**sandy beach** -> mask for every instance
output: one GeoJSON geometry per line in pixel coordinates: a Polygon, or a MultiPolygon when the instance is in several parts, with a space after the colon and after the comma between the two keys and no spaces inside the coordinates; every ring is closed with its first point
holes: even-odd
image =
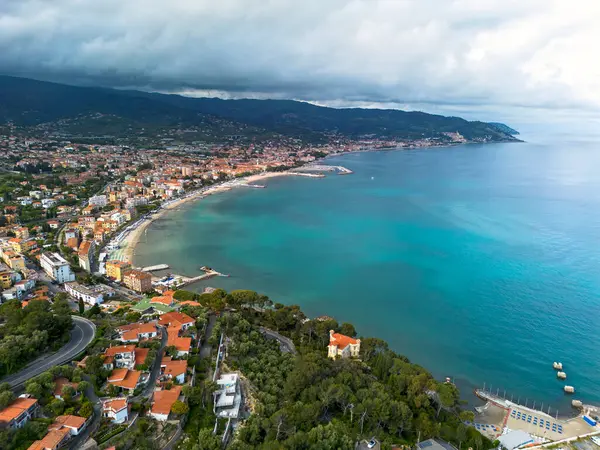
{"type": "Polygon", "coordinates": [[[287,172],[265,172],[234,180],[232,180],[205,190],[200,190],[186,196],[186,197],[171,201],[163,206],[149,217],[141,222],[136,228],[132,230],[124,237],[120,243],[120,250],[111,255],[111,259],[119,259],[132,263],[135,249],[145,230],[153,221],[158,219],[171,210],[177,209],[186,203],[199,200],[213,194],[228,191],[235,187],[271,178],[282,176],[294,176],[298,174],[287,172]]]}

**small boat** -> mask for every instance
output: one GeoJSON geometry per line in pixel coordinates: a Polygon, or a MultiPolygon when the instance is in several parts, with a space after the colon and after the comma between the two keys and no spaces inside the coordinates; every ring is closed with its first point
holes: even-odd
{"type": "Polygon", "coordinates": [[[554,362],[553,364],[553,368],[556,370],[562,370],[563,368],[563,366],[561,362],[554,362]]]}
{"type": "Polygon", "coordinates": [[[558,378],[563,380],[567,378],[567,376],[565,372],[561,371],[557,372],[557,374],[558,378]]]}
{"type": "Polygon", "coordinates": [[[576,408],[581,408],[583,407],[583,403],[579,400],[572,400],[572,406],[576,408]]]}
{"type": "Polygon", "coordinates": [[[573,386],[565,385],[564,388],[564,392],[567,393],[573,393],[575,392],[575,388],[573,386]]]}

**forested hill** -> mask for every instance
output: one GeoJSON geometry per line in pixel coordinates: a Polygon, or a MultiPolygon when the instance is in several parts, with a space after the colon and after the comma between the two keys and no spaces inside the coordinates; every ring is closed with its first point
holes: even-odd
{"type": "Polygon", "coordinates": [[[42,124],[65,123],[76,120],[86,132],[121,134],[145,127],[200,126],[214,136],[235,134],[246,136],[276,134],[307,139],[322,140],[334,134],[348,138],[419,139],[426,137],[441,137],[443,133],[456,132],[473,141],[504,141],[517,140],[499,124],[492,124],[418,112],[374,109],[340,109],[323,107],[301,102],[285,100],[224,100],[212,98],[194,98],[162,94],[88,87],[79,87],[0,75],[0,124],[10,122],[20,126],[34,127],[42,124]]]}

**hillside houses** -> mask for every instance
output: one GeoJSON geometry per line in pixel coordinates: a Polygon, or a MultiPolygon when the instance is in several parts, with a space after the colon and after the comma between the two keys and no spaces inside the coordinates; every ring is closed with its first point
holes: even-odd
{"type": "Polygon", "coordinates": [[[121,326],[116,329],[118,335],[117,339],[124,343],[139,342],[143,340],[158,338],[160,331],[156,323],[152,322],[148,323],[135,323],[121,326]]]}

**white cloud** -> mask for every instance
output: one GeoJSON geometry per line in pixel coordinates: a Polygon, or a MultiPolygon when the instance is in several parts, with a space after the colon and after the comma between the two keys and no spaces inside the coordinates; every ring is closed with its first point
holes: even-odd
{"type": "Polygon", "coordinates": [[[511,107],[568,108],[596,111],[600,108],[600,64],[595,47],[600,43],[600,2],[592,0],[173,0],[166,2],[155,0],[3,0],[0,4],[0,72],[63,81],[192,93],[219,92],[226,96],[260,96],[294,98],[332,104],[445,105],[503,108],[511,107]]]}

